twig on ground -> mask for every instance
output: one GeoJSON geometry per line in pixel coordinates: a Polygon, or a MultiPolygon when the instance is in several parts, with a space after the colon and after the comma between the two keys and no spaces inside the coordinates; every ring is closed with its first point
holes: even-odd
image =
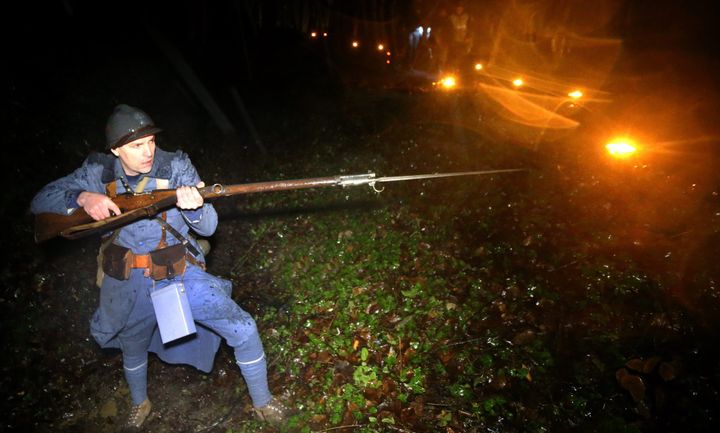
{"type": "Polygon", "coordinates": [[[359,424],[354,424],[350,425],[347,425],[332,427],[325,429],[314,432],[316,433],[322,433],[337,430],[351,428],[362,427],[365,425],[359,424]]]}
{"type": "Polygon", "coordinates": [[[483,338],[475,338],[467,340],[451,343],[446,344],[442,346],[439,347],[448,347],[462,345],[473,342],[481,340],[483,338]]]}

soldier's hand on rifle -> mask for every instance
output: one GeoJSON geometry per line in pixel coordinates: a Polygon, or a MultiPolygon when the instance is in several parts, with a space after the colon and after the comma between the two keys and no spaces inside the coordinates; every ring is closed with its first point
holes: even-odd
{"type": "Polygon", "coordinates": [[[205,186],[204,182],[199,182],[196,187],[186,186],[179,187],[176,191],[177,197],[177,208],[188,210],[196,209],[202,206],[205,201],[197,189],[205,186]]]}
{"type": "Polygon", "coordinates": [[[119,208],[107,195],[99,193],[84,191],[78,196],[77,201],[78,205],[82,207],[88,215],[97,221],[105,219],[113,215],[120,215],[121,213],[119,208]]]}

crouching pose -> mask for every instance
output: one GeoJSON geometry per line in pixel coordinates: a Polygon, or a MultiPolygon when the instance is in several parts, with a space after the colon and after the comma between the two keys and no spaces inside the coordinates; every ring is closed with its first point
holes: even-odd
{"type": "Polygon", "coordinates": [[[211,204],[205,203],[197,188],[204,185],[187,155],[180,151],[171,154],[155,146],[155,134],[161,131],[143,110],[122,104],[116,107],[108,120],[106,130],[106,153],[90,155],[79,169],[43,187],[32,200],[32,213],[50,212],[68,215],[80,207],[95,220],[101,220],[122,212],[112,200],[116,194],[164,189],[176,189],[177,205],[155,218],[139,220],[105,235],[101,248],[98,282],[100,286],[100,303],[90,323],[92,336],[104,348],[119,348],[122,352],[124,373],[132,401],[128,427],[140,428],[152,410],[147,391],[148,352],[153,352],[166,362],[188,364],[208,373],[222,338],[232,347],[258,418],[276,424],[284,420],[287,411],[269,391],[265,355],[255,322],[252,317],[232,300],[230,282],[205,272],[204,254],[189,230],[201,236],[209,236],[215,231],[218,221],[216,212],[211,204]],[[185,293],[197,333],[165,346],[159,332],[156,314],[151,297],[153,292],[172,286],[185,293]]]}

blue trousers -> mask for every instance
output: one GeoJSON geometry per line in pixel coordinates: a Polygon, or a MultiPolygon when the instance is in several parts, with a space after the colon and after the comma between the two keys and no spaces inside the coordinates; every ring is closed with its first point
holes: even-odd
{"type": "MultiPolygon", "coordinates": [[[[189,266],[184,276],[176,279],[182,281],[185,287],[194,320],[221,336],[234,350],[236,361],[246,382],[254,407],[264,406],[270,401],[271,395],[268,387],[266,362],[262,345],[255,322],[251,316],[234,302],[227,293],[207,278],[205,272],[194,266],[189,266]]],[[[148,350],[153,332],[157,324],[150,296],[151,291],[167,285],[169,281],[155,282],[148,278],[142,278],[143,286],[134,293],[136,298],[127,325],[119,332],[118,337],[123,355],[124,373],[129,386],[133,404],[139,404],[147,398],[147,372],[148,350]]]]}

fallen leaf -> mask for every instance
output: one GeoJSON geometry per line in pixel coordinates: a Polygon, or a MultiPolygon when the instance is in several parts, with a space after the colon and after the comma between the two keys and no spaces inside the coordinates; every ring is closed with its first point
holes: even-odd
{"type": "Polygon", "coordinates": [[[415,401],[411,403],[410,402],[410,407],[411,407],[415,415],[415,416],[420,417],[423,415],[423,411],[424,407],[421,401],[415,401]]]}
{"type": "Polygon", "coordinates": [[[631,374],[627,374],[622,377],[620,381],[621,387],[629,392],[635,402],[642,401],[645,395],[646,388],[644,383],[641,377],[631,374]]]}
{"type": "Polygon", "coordinates": [[[658,369],[658,373],[662,379],[666,382],[673,380],[676,376],[676,368],[671,364],[667,362],[662,362],[658,369]]]}
{"type": "Polygon", "coordinates": [[[322,414],[314,414],[312,418],[312,422],[317,423],[321,423],[325,421],[326,419],[326,415],[322,414]]]}
{"type": "Polygon", "coordinates": [[[634,371],[641,372],[643,371],[644,363],[645,362],[641,359],[639,358],[635,358],[630,360],[626,363],[626,367],[634,371]]]}
{"type": "Polygon", "coordinates": [[[535,335],[534,331],[530,329],[525,330],[519,333],[513,338],[512,343],[515,345],[524,345],[531,342],[534,339],[535,335]]]}
{"type": "Polygon", "coordinates": [[[320,362],[324,363],[328,363],[332,358],[332,357],[329,351],[322,351],[317,353],[317,360],[320,362]]]}
{"type": "Polygon", "coordinates": [[[655,368],[661,360],[661,358],[656,356],[648,359],[644,362],[643,367],[641,371],[644,373],[649,374],[653,372],[655,368]]]}
{"type": "Polygon", "coordinates": [[[452,359],[453,358],[453,354],[451,352],[447,351],[443,351],[438,354],[438,356],[443,365],[447,366],[452,359]]]}
{"type": "Polygon", "coordinates": [[[628,370],[625,368],[621,368],[617,370],[615,375],[618,382],[619,383],[621,382],[622,378],[629,374],[628,370]]]}

